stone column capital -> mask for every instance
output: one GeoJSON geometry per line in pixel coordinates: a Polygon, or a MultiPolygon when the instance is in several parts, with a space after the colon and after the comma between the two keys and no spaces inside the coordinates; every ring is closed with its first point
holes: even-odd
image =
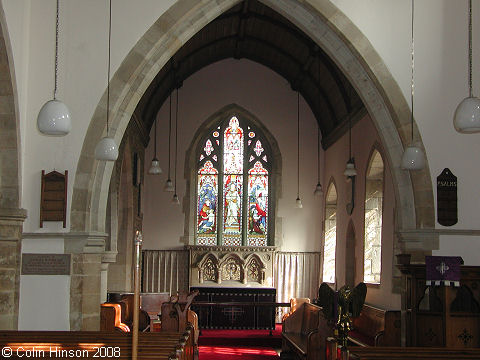
{"type": "Polygon", "coordinates": [[[65,244],[65,253],[83,254],[103,254],[105,251],[105,245],[108,234],[103,232],[70,232],[64,234],[65,244]]]}
{"type": "Polygon", "coordinates": [[[16,222],[23,223],[27,216],[27,210],[25,209],[11,208],[13,209],[5,208],[0,208],[0,221],[2,222],[6,221],[11,222],[16,222]]]}

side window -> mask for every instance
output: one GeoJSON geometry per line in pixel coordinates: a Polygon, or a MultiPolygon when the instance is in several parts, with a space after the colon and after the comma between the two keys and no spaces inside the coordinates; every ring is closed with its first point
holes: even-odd
{"type": "Polygon", "coordinates": [[[371,156],[366,174],[365,210],[364,261],[364,282],[367,283],[379,284],[381,273],[381,256],[383,203],[384,171],[384,163],[380,153],[375,149],[371,156]]]}
{"type": "Polygon", "coordinates": [[[328,188],[325,205],[325,224],[324,245],[323,276],[323,282],[335,283],[335,273],[336,261],[335,257],[336,251],[336,225],[337,203],[337,192],[333,181],[328,188]]]}

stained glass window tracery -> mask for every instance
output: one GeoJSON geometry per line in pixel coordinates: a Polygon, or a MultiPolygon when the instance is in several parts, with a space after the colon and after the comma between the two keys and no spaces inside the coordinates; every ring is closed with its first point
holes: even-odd
{"type": "Polygon", "coordinates": [[[269,246],[270,177],[271,163],[267,163],[267,155],[271,150],[262,133],[246,120],[231,116],[210,132],[202,142],[197,170],[196,243],[200,245],[253,246],[269,246]]]}

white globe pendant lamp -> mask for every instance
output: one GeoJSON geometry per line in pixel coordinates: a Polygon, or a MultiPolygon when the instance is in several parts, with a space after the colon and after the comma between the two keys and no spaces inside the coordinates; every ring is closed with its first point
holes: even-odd
{"type": "Polygon", "coordinates": [[[112,137],[104,136],[97,144],[95,150],[95,159],[103,161],[115,161],[118,157],[118,147],[116,143],[112,137]]]}
{"type": "Polygon", "coordinates": [[[401,164],[402,169],[409,170],[420,170],[424,168],[425,164],[425,157],[423,152],[421,148],[417,146],[413,145],[409,145],[404,151],[404,153],[402,157],[401,164]]]}
{"type": "Polygon", "coordinates": [[[107,98],[106,121],[106,127],[107,135],[100,140],[97,144],[95,150],[95,159],[103,161],[116,161],[118,157],[118,147],[114,139],[109,136],[109,130],[110,90],[110,71],[111,49],[111,23],[112,5],[111,0],[109,2],[109,20],[108,43],[108,60],[107,83],[107,98]]]}
{"type": "Polygon", "coordinates": [[[54,98],[46,102],[41,108],[37,117],[37,125],[38,129],[42,134],[51,135],[63,136],[67,134],[71,131],[71,116],[68,107],[61,101],[57,99],[58,69],[58,52],[59,18],[59,0],[57,0],[56,11],[56,26],[55,49],[55,69],[54,92],[54,98]]]}
{"type": "Polygon", "coordinates": [[[423,150],[418,146],[414,142],[414,133],[413,129],[414,113],[414,0],[412,0],[411,11],[411,79],[411,141],[410,145],[406,147],[402,156],[401,163],[401,168],[405,170],[410,170],[415,171],[424,169],[425,163],[425,156],[423,150]]]}
{"type": "Polygon", "coordinates": [[[469,66],[468,70],[469,82],[469,96],[462,100],[455,110],[453,123],[456,130],[461,133],[476,133],[480,132],[480,98],[473,96],[472,83],[472,0],[469,0],[468,23],[468,62],[469,66]]]}

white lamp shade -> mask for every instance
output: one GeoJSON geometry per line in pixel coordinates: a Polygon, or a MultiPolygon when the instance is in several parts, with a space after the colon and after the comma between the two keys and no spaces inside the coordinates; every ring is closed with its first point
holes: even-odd
{"type": "Polygon", "coordinates": [[[151,166],[148,172],[149,174],[154,175],[158,175],[162,173],[162,170],[159,164],[159,160],[157,158],[153,158],[151,164],[151,166]]]}
{"type": "Polygon", "coordinates": [[[58,135],[62,136],[68,134],[71,129],[71,122],[69,109],[67,107],[63,102],[56,100],[50,100],[43,105],[38,115],[37,120],[37,125],[40,132],[47,135],[58,135]]]}
{"type": "Polygon", "coordinates": [[[118,156],[118,147],[113,138],[106,136],[99,141],[95,149],[95,157],[97,160],[112,161],[117,160],[118,156]]]}
{"type": "Polygon", "coordinates": [[[314,195],[317,196],[321,196],[323,193],[322,185],[318,182],[314,191],[314,195]]]}
{"type": "Polygon", "coordinates": [[[475,133],[480,132],[480,99],[476,97],[468,97],[463,99],[457,107],[454,116],[454,126],[457,131],[461,133],[475,133]]]}
{"type": "Polygon", "coordinates": [[[355,164],[351,161],[348,161],[346,165],[346,168],[344,172],[344,175],[348,177],[352,177],[357,175],[357,172],[355,168],[355,164]]]}
{"type": "Polygon", "coordinates": [[[295,208],[303,208],[303,205],[301,199],[298,197],[297,197],[295,205],[295,208]]]}
{"type": "Polygon", "coordinates": [[[425,157],[423,151],[418,146],[411,145],[406,148],[402,157],[401,164],[402,169],[407,170],[420,170],[424,168],[425,164],[425,157]]]}
{"type": "Polygon", "coordinates": [[[174,190],[174,188],[173,183],[171,179],[168,179],[165,184],[164,189],[164,191],[171,192],[175,191],[174,190]]]}

